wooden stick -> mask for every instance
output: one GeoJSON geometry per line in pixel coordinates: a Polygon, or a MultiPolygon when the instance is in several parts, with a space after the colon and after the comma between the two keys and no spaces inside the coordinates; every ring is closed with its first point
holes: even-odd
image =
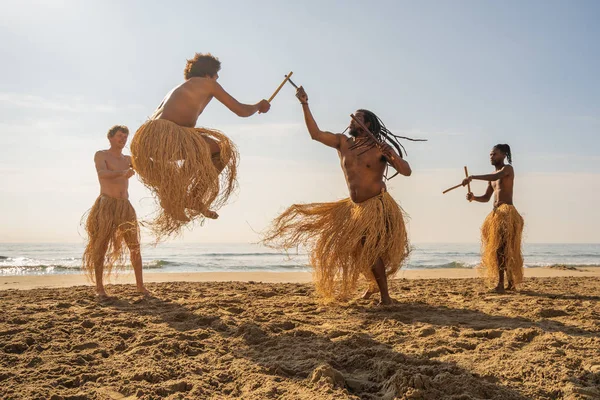
{"type": "Polygon", "coordinates": [[[288,77],[288,82],[296,89],[298,90],[299,88],[290,78],[291,74],[290,72],[290,75],[286,75],[287,79],[288,77]]]}
{"type": "MultiPolygon", "coordinates": [[[[469,176],[467,166],[464,166],[465,177],[468,178],[469,176]]],[[[468,194],[472,193],[471,190],[470,186],[470,182],[468,182],[467,186],[468,190],[468,194]]],[[[469,200],[470,203],[473,200],[469,200]]]]}
{"type": "Polygon", "coordinates": [[[275,97],[281,89],[289,79],[292,75],[293,73],[292,71],[287,75],[286,75],[284,80],[283,81],[275,91],[269,99],[268,102],[270,103],[275,97]]]}
{"type": "MultiPolygon", "coordinates": [[[[465,177],[467,178],[469,177],[468,172],[467,166],[464,166],[465,177]]],[[[468,192],[469,193],[471,193],[470,182],[467,184],[468,192]]]]}
{"type": "Polygon", "coordinates": [[[367,135],[379,145],[381,144],[381,142],[377,140],[370,130],[360,121],[353,115],[355,114],[350,114],[351,118],[367,133],[367,135]]]}
{"type": "Polygon", "coordinates": [[[464,185],[461,184],[463,183],[459,184],[450,188],[446,189],[443,193],[444,194],[455,189],[460,187],[464,185]]]}

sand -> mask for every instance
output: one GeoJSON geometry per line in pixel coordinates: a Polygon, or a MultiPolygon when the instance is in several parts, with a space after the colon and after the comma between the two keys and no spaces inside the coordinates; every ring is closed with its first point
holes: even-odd
{"type": "MultiPolygon", "coordinates": [[[[312,282],[312,274],[308,272],[205,272],[183,273],[148,273],[144,271],[144,282],[213,282],[246,281],[290,283],[305,283],[312,282]]],[[[85,276],[80,274],[71,274],[67,275],[50,275],[0,276],[0,290],[68,287],[89,284],[85,276]]],[[[600,277],[600,267],[566,267],[558,265],[550,267],[526,269],[525,273],[527,277],[600,277]]],[[[397,278],[404,279],[476,278],[479,276],[476,270],[460,268],[456,269],[404,270],[399,271],[397,278]]],[[[111,282],[117,284],[132,284],[136,282],[133,273],[122,272],[115,277],[111,277],[111,282]]]]}
{"type": "Polygon", "coordinates": [[[314,286],[309,283],[210,282],[165,282],[148,284],[155,297],[144,298],[136,294],[132,285],[107,286],[114,298],[98,302],[89,286],[0,291],[0,398],[79,399],[394,399],[583,399],[600,398],[600,277],[579,277],[580,271],[569,271],[573,277],[528,278],[518,294],[489,294],[479,279],[403,279],[392,282],[392,292],[398,303],[389,307],[376,307],[376,300],[356,300],[344,305],[324,306],[314,297],[314,286]]]}

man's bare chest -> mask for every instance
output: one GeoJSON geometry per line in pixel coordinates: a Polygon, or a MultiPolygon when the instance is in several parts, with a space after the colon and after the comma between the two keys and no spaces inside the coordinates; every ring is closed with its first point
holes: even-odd
{"type": "Polygon", "coordinates": [[[108,169],[108,170],[115,171],[121,171],[130,168],[130,163],[128,158],[124,156],[121,158],[111,157],[107,157],[105,160],[106,165],[108,169]]]}
{"type": "Polygon", "coordinates": [[[342,148],[340,151],[340,158],[342,167],[346,170],[377,170],[382,167],[383,163],[381,155],[376,148],[367,149],[363,148],[356,148],[352,149],[348,148],[342,148]]]}

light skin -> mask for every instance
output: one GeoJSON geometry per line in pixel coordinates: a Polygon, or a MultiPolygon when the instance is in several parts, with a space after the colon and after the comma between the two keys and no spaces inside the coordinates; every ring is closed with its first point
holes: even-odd
{"type": "MultiPolygon", "coordinates": [[[[308,96],[301,86],[297,91],[296,95],[302,105],[306,126],[312,139],[337,150],[351,200],[356,203],[360,203],[377,196],[386,188],[384,177],[386,165],[390,165],[403,176],[410,176],[412,171],[408,163],[389,145],[385,143],[378,144],[367,150],[368,146],[372,143],[369,136],[354,120],[350,121],[350,137],[343,135],[321,130],[313,117],[308,104],[308,96]]],[[[392,300],[389,295],[387,279],[385,272],[385,265],[382,260],[378,259],[371,269],[375,277],[381,297],[381,304],[391,304],[392,300]]],[[[355,117],[369,128],[369,122],[365,123],[363,112],[356,112],[355,117]]],[[[375,293],[368,290],[362,297],[367,298],[375,293]]]]}
{"type": "MultiPolygon", "coordinates": [[[[241,103],[228,93],[217,81],[219,77],[218,72],[204,77],[192,77],[169,92],[158,107],[151,119],[165,119],[185,127],[195,127],[197,120],[211,100],[215,98],[240,117],[248,117],[257,113],[267,113],[270,108],[270,103],[264,99],[255,104],[245,104],[241,103]]],[[[220,152],[219,142],[207,137],[203,137],[210,147],[213,163],[220,173],[225,166],[218,156],[220,152]]],[[[209,218],[216,219],[219,215],[215,212],[207,209],[201,209],[202,214],[209,218]]]]}
{"type": "MultiPolygon", "coordinates": [[[[494,147],[490,153],[490,162],[495,168],[495,172],[490,174],[482,175],[472,175],[462,181],[462,185],[465,186],[474,180],[488,181],[488,185],[485,193],[480,196],[476,196],[469,192],[466,197],[469,202],[473,201],[487,203],[494,195],[494,208],[504,204],[513,205],[514,170],[512,166],[505,163],[506,154],[494,147]]],[[[504,292],[504,277],[505,261],[503,248],[498,251],[497,257],[500,268],[497,287],[493,291],[500,292],[504,292]]],[[[514,284],[509,280],[506,290],[514,290],[514,284]]]]}
{"type": "MultiPolygon", "coordinates": [[[[131,166],[131,160],[130,156],[123,155],[122,151],[127,142],[128,134],[122,131],[117,131],[114,136],[108,138],[110,145],[109,149],[96,152],[94,159],[100,185],[100,191],[102,195],[120,199],[128,199],[128,187],[129,179],[135,174],[131,166]]],[[[140,249],[140,244],[136,234],[126,235],[126,242],[129,249],[132,264],[136,280],[137,291],[144,294],[149,294],[143,283],[142,270],[142,261],[140,249]]],[[[101,297],[107,297],[103,282],[103,277],[104,257],[95,261],[96,294],[101,297]]],[[[108,239],[100,245],[105,249],[101,254],[105,254],[108,244],[108,239]]]]}

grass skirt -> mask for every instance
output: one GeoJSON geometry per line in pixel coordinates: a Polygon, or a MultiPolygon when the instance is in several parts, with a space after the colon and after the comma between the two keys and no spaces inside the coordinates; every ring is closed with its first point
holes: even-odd
{"type": "Polygon", "coordinates": [[[216,211],[224,205],[236,187],[237,166],[239,157],[236,147],[223,133],[212,129],[183,127],[167,120],[160,119],[148,121],[137,130],[131,144],[133,167],[141,180],[155,195],[160,205],[156,218],[148,225],[158,238],[179,234],[182,227],[192,220],[205,221],[201,211],[208,210],[216,211]],[[205,138],[216,140],[221,152],[215,155],[216,161],[225,167],[221,173],[214,165],[210,147],[205,138]]]}
{"type": "Polygon", "coordinates": [[[108,277],[115,267],[124,265],[125,257],[128,247],[132,250],[139,250],[140,237],[138,224],[135,211],[128,199],[117,199],[104,195],[100,195],[87,215],[85,224],[88,240],[83,256],[83,269],[92,282],[95,282],[95,265],[103,265],[103,275],[108,277]]]}
{"type": "Polygon", "coordinates": [[[482,256],[481,263],[484,268],[489,282],[495,284],[498,282],[499,272],[501,268],[506,271],[508,281],[516,285],[523,281],[523,258],[521,248],[522,233],[524,225],[524,220],[514,206],[504,204],[494,209],[486,218],[481,229],[481,252],[482,256]]]}
{"type": "Polygon", "coordinates": [[[314,269],[314,277],[318,293],[326,299],[330,300],[334,298],[345,299],[354,290],[361,273],[369,280],[372,289],[378,288],[371,268],[380,257],[385,266],[387,276],[391,277],[397,272],[409,254],[410,250],[404,219],[404,212],[386,191],[379,195],[361,203],[354,203],[349,198],[329,203],[294,204],[274,220],[272,226],[263,239],[263,243],[271,247],[286,250],[303,244],[310,250],[310,262],[314,269]]]}

